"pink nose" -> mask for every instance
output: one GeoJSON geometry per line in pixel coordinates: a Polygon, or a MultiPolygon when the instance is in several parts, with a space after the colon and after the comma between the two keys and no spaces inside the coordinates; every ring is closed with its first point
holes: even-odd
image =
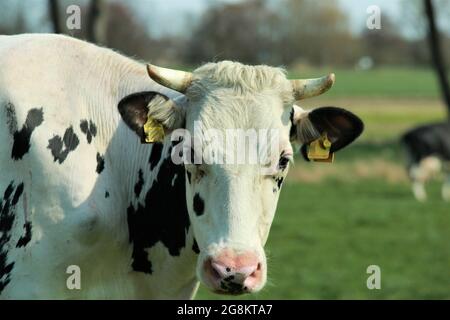
{"type": "Polygon", "coordinates": [[[252,253],[248,253],[236,255],[227,250],[220,254],[215,258],[210,258],[205,261],[204,266],[204,270],[211,285],[218,291],[234,294],[238,294],[251,291],[260,284],[262,277],[261,263],[256,255],[252,253]]]}

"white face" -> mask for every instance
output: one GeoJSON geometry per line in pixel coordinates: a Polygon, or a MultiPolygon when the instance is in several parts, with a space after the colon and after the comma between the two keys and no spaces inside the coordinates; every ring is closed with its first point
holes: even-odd
{"type": "MultiPolygon", "coordinates": [[[[293,150],[289,140],[289,131],[291,126],[290,115],[293,106],[284,106],[281,97],[273,96],[252,96],[245,99],[238,98],[234,101],[230,98],[220,102],[214,97],[210,97],[191,100],[186,113],[186,129],[194,136],[198,133],[195,128],[214,129],[225,134],[235,129],[244,129],[240,132],[250,132],[261,133],[261,140],[247,140],[246,146],[235,143],[226,146],[223,156],[224,163],[207,162],[205,149],[195,149],[198,157],[202,163],[198,164],[186,164],[186,192],[188,208],[196,239],[201,250],[197,265],[197,273],[200,280],[213,291],[234,294],[258,291],[263,287],[266,281],[267,268],[264,248],[275,213],[281,187],[287,173],[289,162],[293,156],[293,150]],[[251,146],[261,151],[264,142],[271,143],[274,149],[271,153],[270,162],[250,161],[251,146]],[[265,132],[276,133],[277,140],[266,141],[265,132]],[[229,117],[238,108],[242,109],[240,117],[229,117]],[[245,154],[246,158],[237,163],[238,154],[245,154]],[[203,151],[204,157],[199,156],[203,151]],[[227,157],[230,153],[235,156],[227,157]]],[[[232,96],[223,89],[219,89],[215,96],[232,96]]]]}

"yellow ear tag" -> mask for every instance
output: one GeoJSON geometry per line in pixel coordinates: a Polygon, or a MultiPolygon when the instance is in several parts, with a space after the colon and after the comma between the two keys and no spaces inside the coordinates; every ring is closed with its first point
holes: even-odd
{"type": "Polygon", "coordinates": [[[328,139],[326,131],[325,133],[318,139],[310,143],[308,149],[308,158],[316,162],[328,162],[330,163],[334,161],[334,153],[330,151],[331,146],[332,142],[328,139]]]}
{"type": "Polygon", "coordinates": [[[148,115],[147,121],[144,125],[143,127],[145,136],[145,143],[163,142],[165,135],[163,126],[157,121],[151,117],[149,116],[148,115]]]}

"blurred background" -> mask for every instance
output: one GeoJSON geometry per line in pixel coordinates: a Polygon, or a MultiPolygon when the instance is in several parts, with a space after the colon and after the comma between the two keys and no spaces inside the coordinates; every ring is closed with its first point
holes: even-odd
{"type": "MultiPolygon", "coordinates": [[[[339,153],[334,164],[307,163],[299,158],[291,169],[283,190],[267,247],[269,263],[269,281],[263,292],[242,298],[261,299],[430,299],[450,299],[450,206],[439,197],[443,177],[439,176],[427,185],[429,200],[421,204],[415,200],[411,192],[399,138],[404,131],[421,124],[446,120],[448,116],[430,49],[428,21],[422,0],[250,0],[246,1],[204,0],[135,0],[131,1],[51,0],[1,0],[0,34],[13,34],[29,32],[57,32],[88,40],[112,48],[132,57],[166,67],[190,70],[205,62],[230,59],[252,64],[267,64],[286,67],[290,77],[315,77],[331,72],[336,72],[336,85],[323,96],[304,101],[302,106],[307,108],[328,105],[340,106],[352,110],[365,121],[366,129],[361,138],[349,148],[339,153]],[[381,290],[369,290],[366,285],[368,265],[378,265],[381,270],[381,290]],[[68,29],[66,22],[73,12],[67,8],[77,4],[81,14],[81,28],[68,29]],[[372,28],[367,25],[374,13],[372,5],[379,7],[380,28],[372,28]]],[[[450,56],[450,0],[433,0],[443,62],[450,56]]],[[[201,288],[197,298],[227,298],[212,294],[201,288]]]]}

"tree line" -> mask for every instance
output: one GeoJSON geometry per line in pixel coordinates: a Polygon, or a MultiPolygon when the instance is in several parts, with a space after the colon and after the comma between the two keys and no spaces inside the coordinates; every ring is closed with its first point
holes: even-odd
{"type": "MultiPolygon", "coordinates": [[[[53,31],[70,35],[113,48],[131,56],[148,61],[179,66],[189,66],[212,60],[230,59],[253,64],[261,63],[293,67],[298,66],[330,66],[355,67],[363,57],[369,58],[374,66],[390,65],[421,66],[429,66],[431,58],[426,37],[408,38],[401,33],[402,27],[406,24],[421,26],[424,22],[423,11],[418,15],[405,14],[405,18],[400,21],[395,21],[383,12],[381,18],[382,29],[369,29],[362,26],[359,34],[352,33],[348,14],[339,6],[337,1],[295,0],[250,0],[228,3],[212,1],[200,16],[187,23],[183,33],[160,36],[155,36],[143,20],[139,19],[127,1],[86,0],[81,2],[82,26],[79,30],[68,30],[64,23],[64,0],[48,0],[48,14],[47,19],[53,23],[53,31]]],[[[19,15],[13,24],[5,25],[0,21],[0,33],[6,34],[10,33],[29,32],[34,30],[24,30],[23,19],[19,15]]],[[[450,39],[447,33],[441,33],[441,50],[444,57],[450,55],[450,39]]],[[[408,8],[416,8],[421,5],[421,1],[408,0],[408,8]]]]}

